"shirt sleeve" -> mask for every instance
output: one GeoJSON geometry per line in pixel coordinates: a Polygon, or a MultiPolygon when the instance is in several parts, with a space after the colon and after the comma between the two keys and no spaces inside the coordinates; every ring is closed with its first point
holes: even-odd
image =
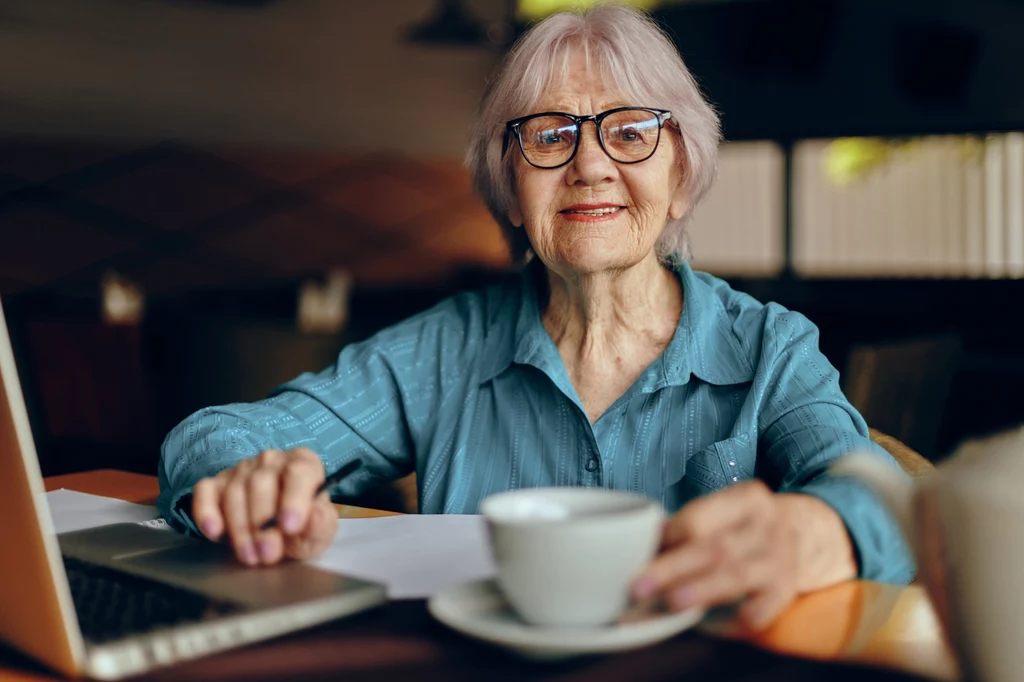
{"type": "Polygon", "coordinates": [[[410,439],[406,423],[401,383],[391,369],[384,354],[371,343],[344,348],[333,366],[317,374],[305,374],[275,390],[266,400],[205,408],[188,417],[168,434],[162,445],[158,475],[160,486],[158,504],[161,514],[177,529],[197,532],[184,505],[179,504],[200,479],[214,475],[268,449],[287,450],[302,446],[319,454],[328,474],[354,458],[361,458],[364,465],[331,493],[354,496],[374,482],[398,478],[412,469],[410,439]]]}
{"type": "Polygon", "coordinates": [[[465,378],[481,326],[481,306],[475,297],[467,295],[450,300],[381,332],[370,339],[344,348],[333,365],[319,373],[306,373],[278,388],[266,400],[205,408],[189,416],[169,433],[162,444],[158,473],[160,488],[157,508],[174,528],[199,534],[189,517],[190,506],[185,499],[199,480],[212,476],[268,449],[289,450],[303,445],[321,456],[327,474],[358,457],[364,465],[332,490],[332,498],[353,498],[373,485],[396,479],[415,470],[416,443],[428,440],[436,422],[436,411],[465,378]]]}
{"type": "Polygon", "coordinates": [[[813,495],[831,506],[843,520],[852,542],[861,578],[892,583],[908,583],[916,572],[915,562],[898,524],[885,505],[866,485],[846,477],[833,477],[827,469],[835,459],[855,451],[870,451],[885,457],[897,475],[906,475],[890,455],[870,440],[867,424],[842,393],[839,386],[839,374],[819,350],[817,329],[805,316],[773,306],[766,323],[762,362],[769,363],[769,370],[763,374],[763,398],[759,420],[759,463],[765,480],[780,492],[795,492],[813,495]]]}

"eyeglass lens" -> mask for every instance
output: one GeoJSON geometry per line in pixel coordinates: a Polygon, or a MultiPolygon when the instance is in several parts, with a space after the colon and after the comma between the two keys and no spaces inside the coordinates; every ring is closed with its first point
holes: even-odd
{"type": "MultiPolygon", "coordinates": [[[[651,112],[639,109],[629,109],[610,114],[602,120],[599,134],[603,149],[613,160],[624,163],[635,163],[646,159],[653,155],[660,137],[660,126],[658,116],[651,112]]],[[[524,155],[531,164],[541,167],[555,167],[566,163],[572,156],[577,146],[577,139],[580,131],[573,119],[557,115],[547,115],[526,120],[520,127],[519,132],[524,155]]]]}

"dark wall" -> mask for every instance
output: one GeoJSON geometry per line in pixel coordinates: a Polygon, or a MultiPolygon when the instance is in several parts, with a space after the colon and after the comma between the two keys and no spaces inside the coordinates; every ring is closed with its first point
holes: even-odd
{"type": "Polygon", "coordinates": [[[722,113],[728,139],[780,139],[867,134],[909,134],[998,130],[1024,128],[1024,40],[1024,3],[1015,0],[746,0],[733,2],[687,3],[661,11],[657,16],[672,33],[691,70],[722,113]]]}

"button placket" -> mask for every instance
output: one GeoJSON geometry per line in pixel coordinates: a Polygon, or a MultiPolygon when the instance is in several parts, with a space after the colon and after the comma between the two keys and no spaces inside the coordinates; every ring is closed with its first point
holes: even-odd
{"type": "Polygon", "coordinates": [[[601,471],[600,448],[597,433],[586,414],[581,409],[580,415],[589,431],[588,443],[581,443],[580,453],[582,461],[583,477],[587,486],[600,486],[602,477],[601,471]]]}

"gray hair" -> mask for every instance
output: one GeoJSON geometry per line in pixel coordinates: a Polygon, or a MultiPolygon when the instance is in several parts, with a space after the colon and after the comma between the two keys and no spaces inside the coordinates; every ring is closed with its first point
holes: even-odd
{"type": "Polygon", "coordinates": [[[514,153],[501,154],[506,121],[531,113],[545,89],[568,72],[573,51],[582,50],[589,67],[596,65],[603,77],[615,85],[619,93],[638,106],[649,106],[670,110],[681,134],[677,139],[677,161],[681,166],[688,203],[686,214],[679,219],[668,221],[658,242],[657,253],[662,260],[689,259],[690,251],[686,226],[693,211],[713,183],[716,171],[720,130],[718,115],[704,98],[670,38],[649,16],[628,8],[601,4],[588,10],[557,13],[538,23],[519,39],[505,59],[495,78],[487,84],[471,134],[465,161],[476,190],[500,226],[510,248],[513,263],[522,264],[532,249],[525,231],[511,224],[506,214],[514,198],[514,153]]]}

